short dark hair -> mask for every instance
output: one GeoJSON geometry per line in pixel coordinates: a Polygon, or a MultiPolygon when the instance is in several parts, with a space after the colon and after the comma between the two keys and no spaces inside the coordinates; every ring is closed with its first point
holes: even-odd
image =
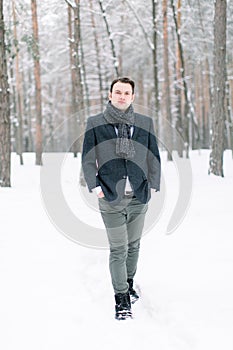
{"type": "Polygon", "coordinates": [[[112,92],[114,84],[117,84],[115,83],[119,82],[127,84],[130,84],[132,88],[132,92],[134,95],[135,83],[135,82],[129,78],[127,77],[120,77],[115,79],[114,79],[111,84],[110,88],[110,92],[112,92]]]}

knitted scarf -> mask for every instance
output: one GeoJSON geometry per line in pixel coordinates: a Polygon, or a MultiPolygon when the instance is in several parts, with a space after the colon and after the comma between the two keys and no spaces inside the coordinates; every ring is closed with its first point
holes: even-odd
{"type": "Polygon", "coordinates": [[[116,145],[116,153],[120,158],[130,159],[134,158],[135,152],[134,146],[131,137],[130,127],[134,125],[135,119],[133,107],[131,104],[126,111],[122,111],[114,107],[111,103],[111,101],[109,101],[106,108],[104,112],[104,117],[107,122],[114,125],[118,130],[116,145]]]}

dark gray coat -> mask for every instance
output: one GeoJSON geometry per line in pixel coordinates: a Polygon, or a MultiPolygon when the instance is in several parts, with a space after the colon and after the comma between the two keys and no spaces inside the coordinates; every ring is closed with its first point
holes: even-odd
{"type": "Polygon", "coordinates": [[[135,195],[140,202],[145,203],[149,201],[151,193],[150,189],[152,188],[159,191],[160,187],[160,157],[153,126],[152,119],[143,115],[135,113],[135,123],[132,138],[136,154],[132,160],[123,159],[116,155],[116,141],[117,135],[113,125],[106,123],[102,113],[95,116],[89,117],[87,121],[87,125],[83,143],[82,164],[84,175],[90,193],[96,186],[101,186],[106,200],[113,204],[118,204],[123,197],[126,179],[128,177],[135,195]]]}

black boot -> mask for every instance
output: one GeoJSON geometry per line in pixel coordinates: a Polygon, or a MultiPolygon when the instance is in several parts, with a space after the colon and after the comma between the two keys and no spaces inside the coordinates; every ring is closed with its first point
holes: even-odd
{"type": "Polygon", "coordinates": [[[116,303],[115,308],[116,313],[115,314],[115,318],[119,320],[124,320],[128,318],[132,318],[131,305],[129,293],[128,292],[126,293],[119,293],[115,295],[115,299],[116,303]]]}
{"type": "Polygon", "coordinates": [[[129,291],[131,302],[132,304],[136,302],[139,298],[139,296],[135,290],[134,291],[133,284],[133,279],[128,279],[127,281],[129,285],[129,291]]]}

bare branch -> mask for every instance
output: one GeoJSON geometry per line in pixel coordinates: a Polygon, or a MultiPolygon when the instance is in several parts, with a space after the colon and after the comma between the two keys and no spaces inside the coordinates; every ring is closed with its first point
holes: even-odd
{"type": "Polygon", "coordinates": [[[142,22],[140,18],[135,10],[135,8],[131,5],[130,1],[126,0],[125,1],[135,16],[135,18],[136,18],[139,25],[142,30],[143,33],[146,39],[148,45],[151,50],[154,50],[155,48],[149,36],[146,31],[142,22]]]}
{"type": "Polygon", "coordinates": [[[77,6],[72,0],[65,0],[65,1],[68,5],[69,6],[73,8],[73,9],[78,7],[77,6]]]}

